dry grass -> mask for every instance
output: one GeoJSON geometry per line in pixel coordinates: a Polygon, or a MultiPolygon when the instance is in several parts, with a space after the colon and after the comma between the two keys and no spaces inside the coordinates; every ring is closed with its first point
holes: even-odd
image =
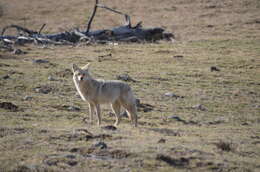
{"type": "MultiPolygon", "coordinates": [[[[141,5],[136,1],[127,1],[123,4],[116,1],[104,2],[111,6],[133,14],[133,20],[143,20],[145,25],[156,26],[164,26],[170,31],[174,31],[180,41],[173,44],[163,42],[159,44],[130,44],[88,46],[80,45],[75,47],[65,46],[48,46],[44,48],[28,45],[20,48],[29,53],[22,55],[14,55],[4,52],[0,53],[0,89],[0,102],[11,102],[19,107],[19,112],[14,112],[4,109],[0,109],[0,171],[90,171],[149,171],[258,171],[260,167],[259,159],[260,155],[259,146],[260,141],[259,132],[260,81],[259,40],[259,25],[257,15],[259,8],[258,1],[223,2],[207,1],[163,1],[144,1],[141,5]],[[144,103],[152,105],[154,110],[147,112],[139,111],[139,128],[131,128],[129,120],[124,118],[116,131],[108,131],[96,126],[88,126],[81,121],[88,113],[87,104],[78,98],[69,72],[62,72],[71,68],[72,63],[82,65],[91,61],[91,69],[94,76],[106,79],[115,79],[117,75],[126,73],[139,82],[129,82],[138,98],[144,103]],[[47,94],[38,93],[34,88],[42,86],[50,87],[51,91],[47,94]],[[64,105],[80,107],[79,113],[60,108],[64,105]],[[107,143],[108,149],[100,149],[92,146],[99,141],[107,143]],[[50,62],[45,64],[33,64],[32,59],[44,59],[50,62]],[[172,92],[178,96],[172,97],[164,96],[168,92],[172,92]],[[113,54],[104,58],[100,61],[99,55],[113,54]],[[210,71],[212,66],[216,67],[221,71],[210,71]],[[24,96],[31,96],[33,100],[24,100],[24,96]],[[55,80],[49,81],[47,76],[52,76],[55,80]],[[84,132],[84,127],[94,135],[84,132]],[[159,142],[162,138],[166,142],[159,142]],[[7,74],[10,78],[4,79],[7,74]]],[[[26,16],[26,25],[36,29],[40,27],[42,23],[49,21],[45,32],[55,32],[69,27],[82,26],[85,22],[85,15],[91,8],[90,4],[84,7],[85,1],[70,2],[66,1],[33,2],[25,0],[14,5],[6,1],[0,2],[3,12],[1,26],[12,23],[21,24],[26,16]],[[17,9],[17,13],[11,13],[12,9],[17,9]],[[55,4],[60,7],[53,11],[55,4]]],[[[102,18],[102,11],[95,22],[95,27],[113,26],[119,24],[118,20],[111,19],[112,13],[102,18]]],[[[110,110],[109,106],[103,106],[102,110],[103,118],[103,125],[113,124],[115,118],[109,115],[110,110]]]]}

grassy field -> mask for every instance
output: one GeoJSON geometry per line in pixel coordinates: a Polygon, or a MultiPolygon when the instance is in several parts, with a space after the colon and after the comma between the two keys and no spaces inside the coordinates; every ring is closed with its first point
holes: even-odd
{"type": "MultiPolygon", "coordinates": [[[[180,0],[174,1],[143,0],[142,4],[134,0],[116,1],[103,2],[111,7],[122,10],[131,15],[134,22],[142,21],[146,27],[162,26],[176,35],[176,43],[163,42],[140,44],[99,45],[87,46],[82,44],[74,46],[43,46],[27,45],[19,48],[28,53],[16,56],[10,52],[0,51],[0,140],[0,171],[119,171],[128,172],[163,171],[242,171],[255,172],[260,170],[260,33],[259,14],[260,4],[258,0],[229,1],[225,2],[180,0]],[[116,79],[119,74],[127,74],[138,82],[128,82],[131,86],[144,108],[138,108],[139,128],[133,128],[127,118],[123,118],[116,131],[107,130],[103,127],[113,124],[115,119],[108,105],[102,105],[102,128],[95,125],[91,126],[83,122],[83,118],[88,116],[88,105],[77,96],[72,79],[71,68],[73,62],[81,66],[91,62],[91,72],[95,78],[116,79]],[[35,64],[36,59],[48,60],[45,63],[35,64]],[[4,106],[4,102],[13,103],[4,106]]],[[[94,2],[81,0],[73,2],[66,0],[32,2],[28,0],[13,2],[2,0],[0,4],[0,28],[10,24],[19,24],[37,30],[43,22],[48,24],[45,32],[53,33],[76,27],[83,27],[94,2]]],[[[100,10],[94,23],[93,28],[109,28],[120,24],[122,19],[116,15],[100,10]]]]}

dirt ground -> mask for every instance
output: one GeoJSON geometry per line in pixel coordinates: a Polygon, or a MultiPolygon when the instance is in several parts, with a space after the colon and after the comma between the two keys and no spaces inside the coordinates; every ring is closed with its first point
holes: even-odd
{"type": "MultiPolygon", "coordinates": [[[[176,39],[175,43],[162,41],[155,43],[95,45],[78,44],[71,46],[37,45],[28,45],[16,47],[26,53],[17,55],[0,49],[0,171],[118,171],[128,172],[163,171],[241,171],[256,172],[260,170],[260,49],[260,0],[229,0],[225,1],[205,0],[170,0],[164,1],[152,0],[99,1],[110,7],[129,14],[134,25],[142,20],[144,28],[161,27],[175,35],[176,39]],[[110,79],[117,79],[119,75],[127,74],[137,82],[126,81],[132,88],[140,103],[138,107],[138,128],[132,127],[127,117],[122,116],[122,121],[117,128],[111,127],[115,119],[109,105],[102,106],[102,127],[85,123],[83,119],[88,117],[88,104],[82,101],[77,94],[72,79],[71,67],[73,62],[81,66],[89,62],[92,75],[97,78],[110,79]]],[[[0,0],[0,29],[11,24],[17,24],[33,30],[39,30],[43,23],[47,23],[43,33],[55,33],[77,28],[84,29],[94,6],[94,0],[55,0],[32,1],[28,0],[0,0]]],[[[91,29],[105,29],[121,25],[124,21],[123,17],[99,8],[91,29]]],[[[5,34],[15,34],[12,29],[5,34]]]]}

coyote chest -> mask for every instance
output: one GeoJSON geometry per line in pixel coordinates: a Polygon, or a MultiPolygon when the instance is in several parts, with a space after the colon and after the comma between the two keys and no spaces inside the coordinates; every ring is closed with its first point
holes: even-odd
{"type": "Polygon", "coordinates": [[[75,86],[81,98],[85,101],[92,101],[97,97],[98,89],[99,86],[98,83],[93,80],[89,81],[81,80],[81,81],[77,79],[79,78],[73,77],[73,80],[75,84],[75,86]]]}
{"type": "Polygon", "coordinates": [[[84,97],[87,96],[83,94],[83,92],[82,83],[80,87],[80,82],[76,79],[78,78],[73,77],[73,80],[77,91],[82,99],[85,101],[88,100],[84,97]]]}

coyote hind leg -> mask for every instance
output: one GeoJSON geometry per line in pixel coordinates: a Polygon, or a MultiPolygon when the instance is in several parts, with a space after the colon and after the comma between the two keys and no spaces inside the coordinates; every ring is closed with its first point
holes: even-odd
{"type": "Polygon", "coordinates": [[[129,104],[123,104],[123,105],[127,112],[129,118],[134,126],[137,127],[137,109],[135,104],[133,103],[129,104]]]}
{"type": "Polygon", "coordinates": [[[117,126],[119,124],[120,120],[120,115],[121,105],[119,101],[115,101],[115,102],[111,104],[112,109],[115,114],[116,118],[116,120],[114,124],[114,126],[117,126]]]}

